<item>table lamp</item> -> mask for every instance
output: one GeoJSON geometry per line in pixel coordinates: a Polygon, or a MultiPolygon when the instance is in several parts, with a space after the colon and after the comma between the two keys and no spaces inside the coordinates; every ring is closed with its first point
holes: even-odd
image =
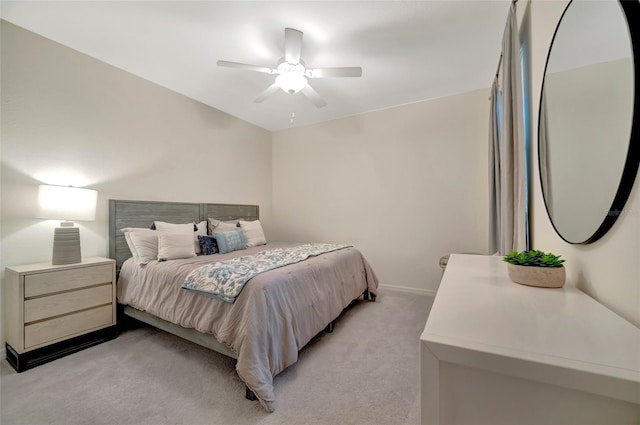
{"type": "Polygon", "coordinates": [[[59,227],[55,228],[52,261],[54,265],[72,264],[81,262],[81,254],[79,228],[74,226],[74,221],[94,221],[96,213],[97,191],[93,190],[66,186],[40,185],[38,193],[38,209],[37,218],[63,220],[59,227]]]}

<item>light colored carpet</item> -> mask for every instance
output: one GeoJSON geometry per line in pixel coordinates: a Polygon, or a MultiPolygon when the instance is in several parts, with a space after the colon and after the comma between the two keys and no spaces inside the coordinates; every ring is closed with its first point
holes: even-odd
{"type": "Polygon", "coordinates": [[[244,399],[244,386],[235,373],[234,360],[153,328],[142,326],[125,331],[113,340],[19,374],[3,359],[1,368],[0,399],[2,424],[292,424],[376,424],[395,425],[419,423],[419,339],[434,298],[385,290],[374,303],[358,301],[345,311],[332,334],[322,333],[301,350],[298,362],[275,378],[276,412],[269,414],[258,404],[244,399]]]}

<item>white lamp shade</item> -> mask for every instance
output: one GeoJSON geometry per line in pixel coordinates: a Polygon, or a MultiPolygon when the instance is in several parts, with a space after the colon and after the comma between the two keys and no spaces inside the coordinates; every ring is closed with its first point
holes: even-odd
{"type": "Polygon", "coordinates": [[[52,219],[74,221],[95,221],[97,198],[97,191],[88,189],[62,186],[40,185],[38,196],[38,211],[36,217],[44,219],[52,219]]]}

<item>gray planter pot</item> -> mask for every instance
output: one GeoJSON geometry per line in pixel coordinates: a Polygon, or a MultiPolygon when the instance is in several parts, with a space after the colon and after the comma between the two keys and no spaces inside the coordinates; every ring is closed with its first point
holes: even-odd
{"type": "Polygon", "coordinates": [[[526,266],[514,265],[507,262],[508,274],[512,282],[530,286],[550,288],[559,288],[564,285],[566,276],[565,267],[548,267],[526,266]]]}

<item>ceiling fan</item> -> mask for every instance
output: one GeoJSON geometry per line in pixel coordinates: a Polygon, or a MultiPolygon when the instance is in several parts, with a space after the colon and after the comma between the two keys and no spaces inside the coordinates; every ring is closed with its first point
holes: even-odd
{"type": "Polygon", "coordinates": [[[281,89],[290,94],[300,92],[317,107],[321,108],[328,103],[308,84],[307,78],[357,77],[361,77],[362,73],[361,67],[306,68],[301,58],[303,32],[290,28],[285,28],[285,56],[279,60],[276,68],[270,68],[247,64],[218,60],[216,65],[226,67],[236,68],[277,75],[275,82],[253,100],[257,103],[262,102],[269,96],[281,89]]]}

